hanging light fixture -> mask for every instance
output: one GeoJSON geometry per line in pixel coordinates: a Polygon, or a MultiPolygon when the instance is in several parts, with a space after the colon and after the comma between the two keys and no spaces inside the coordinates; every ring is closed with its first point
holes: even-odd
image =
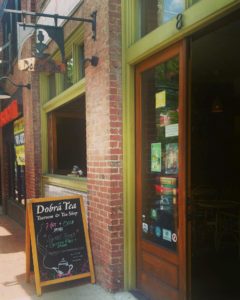
{"type": "Polygon", "coordinates": [[[221,99],[217,96],[216,96],[213,101],[212,104],[212,105],[211,111],[214,113],[219,113],[223,112],[223,103],[221,99]]]}
{"type": "Polygon", "coordinates": [[[8,94],[0,87],[0,100],[2,100],[11,98],[12,97],[8,94]]]}
{"type": "MultiPolygon", "coordinates": [[[[9,78],[5,76],[1,77],[0,76],[0,81],[5,80],[9,81],[11,84],[18,88],[24,88],[24,87],[28,89],[31,89],[31,85],[30,83],[26,84],[17,84],[14,82],[9,78]]],[[[8,94],[0,87],[0,100],[8,99],[12,97],[8,94]]]]}

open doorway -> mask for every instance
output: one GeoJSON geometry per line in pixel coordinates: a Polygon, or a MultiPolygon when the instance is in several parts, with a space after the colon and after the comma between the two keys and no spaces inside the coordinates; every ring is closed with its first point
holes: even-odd
{"type": "Polygon", "coordinates": [[[191,257],[192,277],[192,300],[235,300],[239,299],[240,269],[240,195],[239,191],[240,173],[240,54],[240,21],[239,16],[223,24],[193,37],[192,42],[192,73],[191,96],[191,184],[193,213],[192,222],[192,253],[191,257]]]}

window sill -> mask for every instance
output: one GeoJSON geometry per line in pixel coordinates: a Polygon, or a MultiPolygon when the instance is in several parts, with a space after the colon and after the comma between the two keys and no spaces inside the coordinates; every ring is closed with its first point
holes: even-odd
{"type": "Polygon", "coordinates": [[[52,174],[46,174],[42,176],[43,185],[47,184],[61,187],[68,188],[79,191],[83,192],[87,192],[87,178],[85,177],[70,177],[62,175],[52,174]]]}
{"type": "Polygon", "coordinates": [[[84,94],[85,92],[85,78],[83,78],[73,85],[67,89],[63,91],[58,95],[57,95],[53,98],[49,100],[43,105],[43,109],[45,113],[47,113],[63,105],[77,97],[78,97],[84,94]]]}

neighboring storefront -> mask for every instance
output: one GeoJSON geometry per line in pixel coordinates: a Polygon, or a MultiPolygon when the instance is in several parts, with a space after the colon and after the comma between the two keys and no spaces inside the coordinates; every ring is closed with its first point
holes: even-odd
{"type": "Polygon", "coordinates": [[[23,118],[21,116],[21,107],[19,99],[18,100],[14,99],[9,101],[9,103],[5,103],[5,106],[0,113],[1,124],[2,138],[4,142],[3,156],[8,164],[8,168],[7,189],[9,199],[7,203],[4,203],[4,210],[8,210],[9,215],[14,215],[14,210],[18,207],[23,213],[25,206],[26,202],[25,179],[25,169],[24,128],[23,118]]]}
{"type": "MultiPolygon", "coordinates": [[[[191,299],[191,290],[195,283],[192,273],[196,247],[201,240],[196,237],[197,219],[193,219],[192,202],[194,185],[206,184],[203,179],[210,177],[220,181],[214,174],[222,174],[217,163],[212,167],[218,172],[207,173],[210,157],[215,157],[219,160],[226,154],[217,150],[226,148],[228,135],[238,140],[240,130],[238,110],[239,102],[238,76],[235,67],[240,65],[237,59],[235,65],[228,60],[232,73],[221,62],[220,55],[226,59],[234,55],[233,49],[236,42],[240,5],[237,0],[165,0],[101,1],[97,0],[67,1],[64,6],[61,1],[34,1],[26,1],[21,1],[21,9],[46,13],[88,18],[97,10],[96,41],[92,37],[92,24],[71,20],[58,22],[63,25],[66,73],[60,69],[46,72],[19,71],[16,64],[11,78],[16,82],[31,82],[31,90],[21,89],[23,108],[22,114],[1,130],[1,165],[2,199],[7,212],[15,219],[24,221],[24,206],[27,198],[81,194],[84,198],[87,214],[97,282],[107,289],[113,291],[124,289],[143,292],[154,300],[191,299]],[[222,111],[221,103],[215,103],[216,98],[221,100],[223,95],[228,96],[236,108],[227,114],[214,114],[222,111]],[[7,192],[11,170],[16,174],[12,178],[14,197],[7,192]],[[13,168],[9,168],[10,160],[7,156],[12,150],[14,154],[13,168]],[[230,124],[227,131],[218,132],[215,123],[222,129],[223,124],[230,124]],[[231,47],[220,52],[220,48],[229,43],[231,47]],[[206,153],[207,145],[211,145],[212,153],[206,153]],[[202,99],[208,99],[207,106],[202,105],[202,99]],[[6,148],[11,138],[11,151],[6,148]],[[224,135],[224,144],[218,143],[224,135]],[[231,117],[235,120],[233,125],[230,121],[231,117]],[[9,209],[14,204],[15,210],[9,209]]],[[[37,42],[40,47],[44,47],[55,63],[61,65],[62,51],[52,39],[40,34],[37,42]]],[[[35,48],[30,38],[22,49],[21,58],[30,58],[35,48]]],[[[216,230],[216,224],[211,223],[209,227],[214,228],[216,249],[221,249],[222,239],[216,230]]],[[[229,156],[235,157],[240,146],[236,143],[236,149],[229,156]]],[[[38,23],[49,24],[49,20],[39,18],[38,23]]],[[[12,96],[14,90],[9,86],[5,86],[12,96]]],[[[237,177],[237,167],[230,170],[237,177]]],[[[234,247],[230,255],[235,256],[234,247]]],[[[235,166],[240,165],[236,158],[235,166]]],[[[193,300],[197,299],[193,291],[193,300]]]]}
{"type": "MultiPolygon", "coordinates": [[[[17,31],[16,22],[21,20],[18,15],[11,16],[3,13],[3,9],[19,10],[23,9],[28,10],[30,7],[28,1],[1,1],[1,33],[2,41],[1,56],[2,60],[1,67],[1,84],[4,94],[9,95],[4,99],[5,96],[1,96],[1,180],[1,194],[3,211],[23,225],[25,224],[25,214],[26,198],[39,196],[40,180],[39,181],[40,170],[36,162],[37,157],[39,158],[39,150],[36,146],[39,141],[39,126],[36,116],[40,114],[36,104],[38,100],[38,91],[29,88],[24,85],[29,83],[34,84],[38,80],[36,74],[34,79],[30,74],[24,73],[18,70],[17,61],[18,54],[17,31]],[[34,111],[31,110],[34,105],[34,111]]],[[[30,57],[32,50],[31,41],[27,41],[22,52],[23,56],[30,57]]]]}

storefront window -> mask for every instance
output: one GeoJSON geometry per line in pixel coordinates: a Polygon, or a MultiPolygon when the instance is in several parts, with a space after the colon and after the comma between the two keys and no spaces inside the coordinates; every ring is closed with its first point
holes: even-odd
{"type": "Polygon", "coordinates": [[[72,86],[74,81],[73,78],[73,58],[72,56],[68,58],[66,62],[66,70],[64,76],[64,87],[65,89],[71,86],[71,84],[72,86]]]}
{"type": "Polygon", "coordinates": [[[25,177],[25,142],[24,125],[24,121],[22,117],[14,122],[13,130],[14,132],[14,161],[10,158],[10,162],[14,162],[13,171],[14,182],[13,185],[14,185],[13,190],[14,190],[13,197],[16,202],[22,205],[25,205],[26,198],[25,177]]]}
{"type": "Polygon", "coordinates": [[[12,65],[17,56],[18,52],[17,45],[18,47],[17,40],[17,22],[21,22],[21,15],[19,14],[11,14],[5,13],[3,12],[3,8],[14,10],[21,10],[21,4],[22,4],[20,0],[17,0],[13,1],[1,1],[1,5],[0,3],[1,9],[1,41],[2,45],[6,45],[9,41],[11,45],[11,47],[4,47],[1,51],[1,59],[9,63],[4,63],[1,67],[1,72],[3,72],[3,74],[7,73],[12,72],[12,65]]]}
{"type": "Polygon", "coordinates": [[[177,249],[178,215],[178,175],[179,171],[178,162],[178,99],[179,73],[179,61],[177,56],[157,66],[142,73],[142,158],[142,238],[174,251],[177,249]]]}
{"type": "Polygon", "coordinates": [[[55,73],[51,73],[53,74],[50,74],[48,78],[49,88],[49,99],[51,99],[56,96],[56,84],[55,73]]]}
{"type": "Polygon", "coordinates": [[[51,73],[48,71],[43,75],[42,80],[42,84],[44,85],[43,92],[43,97],[42,101],[46,103],[59,95],[64,91],[70,88],[84,78],[85,74],[84,55],[83,30],[83,26],[80,26],[71,36],[64,44],[65,50],[65,56],[64,60],[65,68],[63,68],[62,58],[59,50],[50,58],[56,62],[56,69],[51,73]]]}
{"type": "Polygon", "coordinates": [[[78,47],[79,57],[79,65],[80,63],[79,68],[80,72],[79,72],[80,74],[79,75],[80,79],[84,78],[85,76],[84,58],[84,44],[83,44],[78,47]]]}
{"type": "Polygon", "coordinates": [[[60,107],[54,110],[48,114],[48,130],[49,173],[63,175],[78,177],[86,176],[87,169],[86,166],[86,129],[85,106],[85,97],[83,96],[75,100],[71,101],[67,104],[60,107]]]}
{"type": "MultiPolygon", "coordinates": [[[[65,58],[66,65],[65,72],[51,74],[49,75],[43,74],[40,82],[41,98],[43,105],[42,125],[44,138],[48,141],[44,145],[43,150],[44,162],[43,173],[48,174],[57,175],[58,179],[61,174],[60,180],[67,180],[61,176],[68,176],[68,180],[74,178],[72,182],[76,183],[75,178],[87,176],[86,157],[86,133],[85,100],[84,92],[85,92],[84,70],[84,59],[83,26],[80,26],[65,43],[65,58]]],[[[57,62],[61,61],[61,53],[57,52],[51,58],[57,62]]],[[[52,178],[55,176],[49,176],[52,178]]]]}
{"type": "Polygon", "coordinates": [[[139,0],[140,13],[141,23],[141,31],[140,33],[141,37],[147,34],[162,24],[163,24],[175,17],[180,13],[184,11],[187,7],[193,5],[200,0],[143,0],[139,0]]]}

